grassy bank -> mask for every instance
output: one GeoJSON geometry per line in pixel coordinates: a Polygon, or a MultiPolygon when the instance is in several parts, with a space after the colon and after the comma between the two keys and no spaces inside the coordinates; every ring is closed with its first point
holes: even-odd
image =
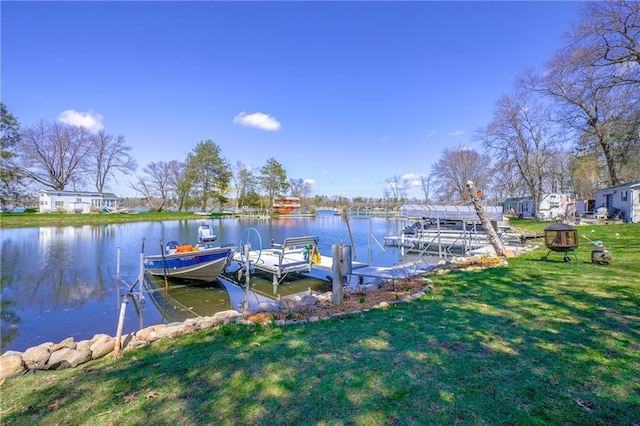
{"type": "MultiPolygon", "coordinates": [[[[415,302],[324,321],[281,327],[268,327],[235,325],[197,333],[126,353],[118,360],[109,357],[69,370],[26,375],[2,384],[0,406],[3,424],[222,424],[229,425],[262,424],[373,425],[404,424],[550,424],[629,425],[640,424],[640,226],[636,225],[580,226],[580,235],[603,241],[613,257],[612,265],[590,264],[591,244],[582,237],[578,263],[563,263],[561,253],[545,262],[539,260],[548,250],[540,249],[510,260],[507,267],[432,276],[436,289],[415,302]]],[[[540,230],[543,224],[525,223],[533,230],[540,230]]]]}
{"type": "Polygon", "coordinates": [[[0,214],[0,228],[34,227],[37,226],[73,226],[97,224],[158,221],[174,220],[197,219],[205,217],[224,217],[229,215],[222,214],[207,216],[199,216],[189,212],[148,212],[135,214],[121,213],[117,213],[105,214],[101,213],[81,214],[57,213],[4,213],[0,214]]]}

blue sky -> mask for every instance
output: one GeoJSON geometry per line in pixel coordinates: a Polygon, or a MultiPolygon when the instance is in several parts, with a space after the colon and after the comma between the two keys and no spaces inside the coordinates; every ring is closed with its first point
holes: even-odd
{"type": "MultiPolygon", "coordinates": [[[[527,68],[539,69],[562,44],[562,36],[579,17],[580,2],[88,2],[19,2],[1,1],[1,99],[24,127],[41,120],[77,123],[115,135],[123,135],[140,165],[173,159],[182,161],[201,140],[214,140],[232,165],[238,161],[260,168],[271,156],[282,164],[290,177],[311,181],[313,194],[381,197],[389,177],[427,175],[445,147],[467,146],[477,148],[473,133],[490,122],[496,100],[513,91],[513,80],[527,68]]],[[[121,196],[132,195],[125,176],[109,188],[121,196]]]]}

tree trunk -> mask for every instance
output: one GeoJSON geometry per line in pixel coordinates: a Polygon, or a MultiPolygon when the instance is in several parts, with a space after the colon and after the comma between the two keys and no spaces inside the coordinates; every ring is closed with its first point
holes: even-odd
{"type": "Polygon", "coordinates": [[[483,208],[480,200],[477,195],[476,189],[472,181],[467,181],[467,187],[470,194],[471,200],[480,219],[487,233],[489,240],[495,251],[497,256],[502,257],[506,256],[507,252],[504,245],[490,221],[483,208]]]}

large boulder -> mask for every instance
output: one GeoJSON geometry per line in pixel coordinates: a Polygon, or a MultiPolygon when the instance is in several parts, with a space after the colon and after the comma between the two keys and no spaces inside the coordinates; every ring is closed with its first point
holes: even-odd
{"type": "Polygon", "coordinates": [[[94,360],[105,356],[114,350],[115,344],[115,339],[110,336],[105,334],[100,337],[94,341],[94,343],[90,346],[91,356],[94,360]]]}
{"type": "Polygon", "coordinates": [[[50,355],[50,351],[48,346],[36,346],[28,349],[23,353],[22,358],[28,369],[40,369],[44,367],[47,363],[49,359],[50,355]]]}
{"type": "Polygon", "coordinates": [[[16,376],[24,372],[25,370],[25,366],[20,353],[14,352],[8,352],[0,356],[0,379],[3,379],[16,376]]]}
{"type": "Polygon", "coordinates": [[[91,351],[88,346],[81,349],[73,349],[67,354],[66,361],[69,363],[70,367],[75,367],[92,359],[92,355],[91,351]]]}
{"type": "Polygon", "coordinates": [[[63,347],[58,350],[52,351],[47,365],[48,368],[57,369],[57,367],[65,359],[67,355],[72,349],[63,347]]]}

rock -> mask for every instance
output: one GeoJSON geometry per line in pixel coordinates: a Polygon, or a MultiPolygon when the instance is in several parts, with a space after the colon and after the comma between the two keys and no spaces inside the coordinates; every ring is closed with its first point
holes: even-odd
{"type": "Polygon", "coordinates": [[[90,350],[90,349],[92,342],[89,340],[82,340],[84,341],[77,342],[76,350],[90,350]]]}
{"type": "Polygon", "coordinates": [[[157,325],[150,326],[135,332],[135,337],[141,340],[148,342],[153,342],[159,339],[158,331],[167,327],[165,324],[159,324],[157,325]]]}
{"type": "Polygon", "coordinates": [[[23,353],[22,358],[25,364],[28,369],[40,369],[44,367],[47,363],[49,359],[50,355],[50,350],[46,347],[41,346],[37,346],[28,349],[23,353]]]}
{"type": "Polygon", "coordinates": [[[90,347],[91,355],[92,359],[97,359],[105,356],[114,350],[115,343],[115,339],[108,335],[104,335],[96,340],[90,347]]]}
{"type": "Polygon", "coordinates": [[[63,348],[75,348],[75,344],[74,339],[73,337],[68,337],[70,338],[65,339],[61,342],[60,343],[51,345],[50,350],[51,354],[62,349],[63,348]]]}
{"type": "Polygon", "coordinates": [[[82,349],[72,349],[68,352],[63,360],[64,361],[68,362],[69,366],[73,368],[92,359],[92,354],[90,348],[86,347],[82,349]]]}
{"type": "Polygon", "coordinates": [[[216,313],[213,318],[214,322],[221,323],[226,323],[226,322],[239,317],[242,317],[242,314],[235,310],[227,310],[216,313]]]}
{"type": "Polygon", "coordinates": [[[3,379],[16,376],[24,372],[25,368],[22,358],[16,351],[12,353],[6,353],[0,356],[0,380],[3,379]]]}
{"type": "Polygon", "coordinates": [[[260,302],[258,306],[258,311],[263,312],[272,312],[277,311],[281,308],[280,307],[277,303],[269,302],[260,302]]]}
{"type": "Polygon", "coordinates": [[[199,324],[199,329],[205,329],[214,327],[215,323],[213,321],[210,317],[203,317],[201,322],[199,324]]]}
{"type": "MultiPolygon", "coordinates": [[[[59,363],[63,360],[64,360],[68,353],[68,352],[72,350],[72,349],[64,347],[63,347],[58,350],[54,351],[52,351],[48,362],[47,364],[55,365],[59,363]]],[[[57,348],[57,345],[52,346],[57,348]]]]}
{"type": "Polygon", "coordinates": [[[165,337],[173,338],[181,336],[188,334],[194,330],[194,328],[183,324],[177,325],[168,327],[158,330],[157,335],[158,333],[159,338],[167,338],[165,337]]]}
{"type": "Polygon", "coordinates": [[[140,348],[149,345],[149,342],[148,342],[141,340],[130,340],[123,345],[123,347],[122,351],[128,351],[130,350],[140,348]]]}
{"type": "Polygon", "coordinates": [[[318,303],[318,299],[315,296],[311,295],[304,295],[300,300],[297,305],[304,306],[310,306],[314,305],[318,303]]]}

